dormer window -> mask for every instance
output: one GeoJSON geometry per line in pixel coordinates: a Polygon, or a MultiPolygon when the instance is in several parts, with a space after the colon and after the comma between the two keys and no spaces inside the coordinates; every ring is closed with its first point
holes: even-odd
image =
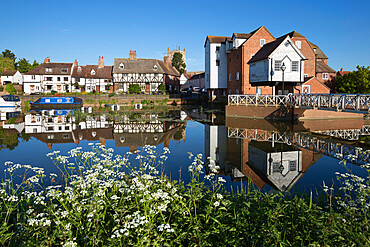
{"type": "Polygon", "coordinates": [[[68,73],[68,68],[61,68],[61,72],[64,73],[68,73]]]}
{"type": "Polygon", "coordinates": [[[52,73],[52,68],[47,68],[45,69],[46,73],[52,73]]]}
{"type": "Polygon", "coordinates": [[[286,47],[288,47],[290,43],[289,41],[286,41],[285,44],[286,47]]]}
{"type": "Polygon", "coordinates": [[[296,41],[295,44],[300,50],[301,48],[301,41],[296,41]]]}
{"type": "Polygon", "coordinates": [[[154,65],[153,67],[153,71],[154,69],[155,71],[158,69],[157,65],[154,65]]]}
{"type": "Polygon", "coordinates": [[[313,48],[313,49],[316,54],[317,49],[316,51],[316,48],[313,48]]]}
{"type": "Polygon", "coordinates": [[[124,64],[122,63],[120,63],[119,68],[119,69],[123,70],[121,69],[124,69],[124,64]]]}
{"type": "Polygon", "coordinates": [[[265,39],[260,39],[260,45],[261,47],[265,45],[265,39]]]}
{"type": "Polygon", "coordinates": [[[77,69],[78,72],[81,72],[81,67],[80,65],[77,69]]]}
{"type": "Polygon", "coordinates": [[[95,75],[96,71],[95,73],[95,70],[92,69],[91,71],[91,75],[95,75]]]}

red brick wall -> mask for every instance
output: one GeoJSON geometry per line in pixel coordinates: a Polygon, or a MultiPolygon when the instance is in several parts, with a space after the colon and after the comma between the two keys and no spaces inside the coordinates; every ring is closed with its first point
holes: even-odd
{"type": "Polygon", "coordinates": [[[335,83],[336,73],[328,73],[329,75],[329,79],[325,80],[323,78],[323,73],[316,73],[316,78],[322,82],[323,83],[330,88],[332,93],[335,93],[335,85],[336,87],[335,83]]]}
{"type": "MultiPolygon", "coordinates": [[[[265,27],[263,27],[257,31],[252,37],[243,44],[243,49],[242,68],[243,72],[241,76],[242,80],[242,93],[245,94],[255,94],[256,92],[256,87],[252,87],[249,82],[249,66],[247,63],[251,58],[252,55],[256,54],[261,47],[260,44],[260,39],[265,39],[265,42],[268,43],[274,41],[275,39],[269,32],[265,27]]],[[[272,94],[272,88],[270,87],[258,87],[261,88],[261,93],[264,94],[272,94]]]]}
{"type": "Polygon", "coordinates": [[[242,89],[242,49],[241,47],[229,53],[228,54],[228,67],[227,71],[228,71],[227,77],[228,85],[228,94],[230,94],[230,90],[231,90],[231,94],[237,94],[236,90],[238,90],[238,94],[242,92],[241,87],[242,89]],[[239,72],[239,80],[236,80],[236,73],[239,72]],[[231,74],[231,82],[229,79],[229,74],[231,74]]]}
{"type": "Polygon", "coordinates": [[[308,42],[306,38],[302,37],[293,37],[292,40],[295,45],[295,41],[301,41],[301,48],[300,50],[307,60],[304,63],[304,74],[308,74],[308,77],[315,76],[316,60],[315,54],[312,48],[308,42]]]}

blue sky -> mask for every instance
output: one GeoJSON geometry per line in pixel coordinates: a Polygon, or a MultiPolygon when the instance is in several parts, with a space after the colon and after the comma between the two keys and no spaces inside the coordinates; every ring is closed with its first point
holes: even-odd
{"type": "Polygon", "coordinates": [[[49,1],[28,0],[24,1],[6,1],[1,4],[0,22],[2,26],[0,37],[0,50],[9,49],[15,53],[17,57],[42,62],[45,57],[49,56],[52,62],[73,62],[76,58],[80,64],[97,64],[98,56],[104,56],[106,65],[113,64],[114,57],[128,57],[129,50],[137,50],[137,57],[162,59],[168,47],[173,50],[178,46],[186,49],[188,71],[204,70],[204,44],[206,35],[231,36],[233,32],[249,32],[263,25],[276,37],[295,30],[320,47],[329,58],[328,64],[334,69],[354,70],[357,65],[369,66],[370,44],[370,1],[330,1],[326,0],[314,1],[215,1],[139,1],[92,1],[77,0],[73,1],[49,1]]]}

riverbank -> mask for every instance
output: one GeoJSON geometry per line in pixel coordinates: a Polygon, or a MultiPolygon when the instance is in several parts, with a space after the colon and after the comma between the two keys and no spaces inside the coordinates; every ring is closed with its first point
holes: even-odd
{"type": "Polygon", "coordinates": [[[24,183],[14,191],[12,181],[5,182],[1,191],[1,213],[0,240],[2,245],[28,245],[95,246],[99,245],[112,246],[138,245],[145,246],[169,245],[174,246],[300,246],[370,246],[369,221],[369,191],[361,188],[368,186],[368,181],[364,182],[356,176],[349,174],[338,175],[338,183],[342,184],[342,193],[338,194],[326,186],[315,196],[293,195],[275,192],[263,193],[253,188],[250,184],[236,193],[227,193],[223,187],[224,179],[216,174],[217,168],[212,160],[203,165],[204,159],[201,155],[191,155],[188,168],[192,178],[189,183],[173,181],[161,175],[157,169],[164,163],[170,150],[166,148],[161,151],[147,146],[136,155],[129,153],[120,158],[114,157],[111,150],[94,145],[92,152],[81,152],[79,148],[70,151],[67,156],[62,156],[56,151],[49,155],[62,172],[55,174],[44,174],[43,169],[8,163],[7,170],[10,179],[20,172],[25,172],[24,183]],[[43,184],[51,183],[51,187],[43,188],[43,184]],[[346,196],[355,193],[355,198],[346,196]]]}

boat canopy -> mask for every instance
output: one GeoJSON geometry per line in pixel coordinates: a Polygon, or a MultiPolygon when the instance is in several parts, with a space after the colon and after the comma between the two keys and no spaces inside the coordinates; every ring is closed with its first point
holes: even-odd
{"type": "Polygon", "coordinates": [[[5,101],[14,101],[12,102],[20,101],[19,96],[11,95],[4,95],[0,97],[5,101]]]}

